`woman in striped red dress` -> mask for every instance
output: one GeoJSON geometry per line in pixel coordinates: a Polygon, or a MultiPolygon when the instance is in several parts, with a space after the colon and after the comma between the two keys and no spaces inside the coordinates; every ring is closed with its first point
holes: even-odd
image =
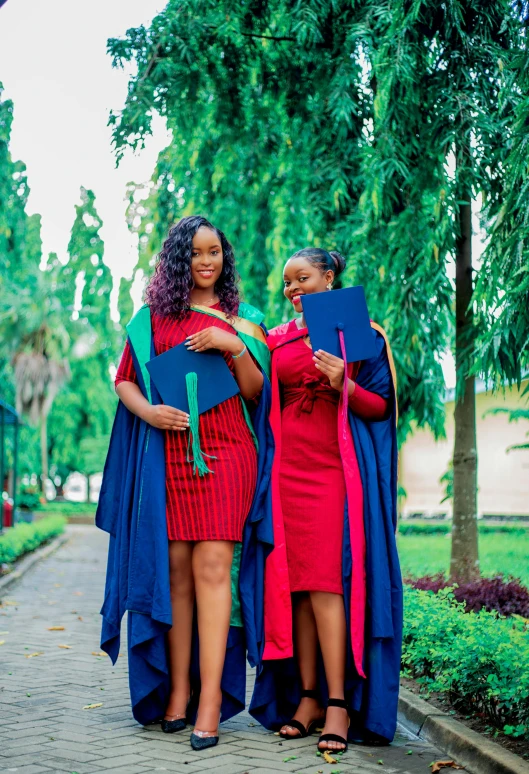
{"type": "MultiPolygon", "coordinates": [[[[131,352],[127,343],[116,377],[116,393],[129,410],[153,426],[165,430],[166,505],[173,621],[179,621],[168,634],[171,675],[171,691],[162,727],[169,734],[186,726],[186,710],[190,697],[190,670],[194,607],[196,602],[200,652],[200,698],[195,728],[191,741],[196,750],[216,744],[221,701],[221,684],[232,605],[231,570],[235,543],[242,540],[243,527],[251,505],[257,477],[257,453],[239,394],[202,414],[200,422],[200,443],[205,452],[215,457],[214,473],[200,477],[194,473],[187,456],[189,416],[172,406],[150,404],[139,389],[131,352]]],[[[223,234],[202,217],[186,217],[172,228],[160,254],[155,273],[147,289],[146,299],[150,308],[153,339],[156,356],[183,342],[196,353],[216,348],[221,351],[238,384],[241,397],[248,402],[257,399],[263,384],[263,374],[229,322],[239,312],[239,297],[236,285],[233,250],[223,234]]]]}

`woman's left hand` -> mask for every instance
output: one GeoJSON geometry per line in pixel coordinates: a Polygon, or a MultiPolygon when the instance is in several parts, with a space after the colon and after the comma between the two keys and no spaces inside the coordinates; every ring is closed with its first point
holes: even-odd
{"type": "Polygon", "coordinates": [[[313,358],[316,368],[328,377],[330,385],[339,392],[343,389],[345,368],[343,359],[337,357],[322,350],[318,350],[314,354],[313,358]]]}
{"type": "Polygon", "coordinates": [[[201,352],[211,349],[215,349],[229,352],[234,355],[238,354],[243,351],[244,345],[240,338],[234,334],[232,334],[217,327],[211,326],[197,333],[188,336],[185,343],[187,348],[192,351],[201,352]]]}

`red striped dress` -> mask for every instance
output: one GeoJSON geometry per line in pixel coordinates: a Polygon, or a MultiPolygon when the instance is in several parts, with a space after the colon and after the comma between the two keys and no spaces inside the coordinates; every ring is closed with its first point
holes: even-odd
{"type": "MultiPolygon", "coordinates": [[[[244,523],[250,510],[257,479],[257,451],[243,413],[240,395],[236,395],[204,413],[200,417],[200,441],[203,452],[217,458],[207,462],[213,472],[202,477],[193,473],[193,465],[186,460],[188,437],[188,431],[165,431],[166,485],[166,508],[169,539],[190,541],[213,540],[241,541],[244,523]]],[[[202,313],[190,311],[180,322],[173,317],[151,316],[155,351],[158,355],[181,343],[191,334],[215,325],[233,334],[233,328],[222,320],[202,313]]],[[[116,375],[116,385],[123,381],[138,382],[128,341],[116,375]]],[[[233,374],[234,366],[230,353],[222,353],[233,374]]]]}

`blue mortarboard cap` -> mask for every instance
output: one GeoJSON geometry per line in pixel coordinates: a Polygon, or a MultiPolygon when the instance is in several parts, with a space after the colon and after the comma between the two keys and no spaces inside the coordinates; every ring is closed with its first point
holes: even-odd
{"type": "Polygon", "coordinates": [[[338,332],[343,330],[348,364],[376,356],[376,347],[375,334],[371,326],[363,286],[356,286],[348,288],[301,296],[304,316],[307,325],[313,351],[323,350],[338,357],[342,357],[338,332]]]}
{"type": "Polygon", "coordinates": [[[167,405],[189,413],[189,426],[190,434],[187,457],[188,461],[193,463],[194,469],[201,476],[211,472],[204,458],[210,456],[204,453],[200,446],[199,415],[239,393],[238,385],[220,351],[212,350],[200,353],[190,350],[183,343],[146,362],[146,367],[163,401],[167,405]],[[190,458],[190,447],[194,456],[190,458]]]}
{"type": "Polygon", "coordinates": [[[190,413],[186,375],[192,373],[197,375],[198,414],[201,414],[237,394],[239,390],[237,383],[222,355],[218,350],[211,350],[199,353],[187,349],[185,344],[181,344],[146,362],[146,366],[162,399],[165,404],[181,410],[190,413]]]}

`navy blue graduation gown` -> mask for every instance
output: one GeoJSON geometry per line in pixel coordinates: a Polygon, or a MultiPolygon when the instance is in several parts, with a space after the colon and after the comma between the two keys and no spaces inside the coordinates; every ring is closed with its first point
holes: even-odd
{"type": "MultiPolygon", "coordinates": [[[[128,646],[130,691],[133,717],[141,724],[156,722],[164,715],[170,688],[166,635],[173,624],[170,595],[166,505],[164,435],[162,431],[146,424],[119,402],[113,428],[96,517],[96,525],[110,534],[101,641],[101,647],[115,663],[119,653],[121,623],[124,613],[128,610],[128,646]]],[[[258,442],[258,475],[255,496],[244,530],[239,579],[239,589],[243,627],[231,625],[221,686],[223,694],[221,719],[225,720],[245,709],[246,649],[254,664],[261,652],[263,576],[265,557],[272,544],[271,514],[267,498],[273,450],[268,422],[270,383],[265,375],[262,397],[252,414],[253,429],[258,442]]],[[[155,404],[162,402],[153,383],[145,384],[145,359],[155,354],[149,330],[150,348],[145,339],[137,345],[129,338],[140,390],[155,404]]],[[[187,714],[192,723],[196,713],[200,686],[198,664],[198,638],[195,631],[191,672],[192,701],[187,714]]]]}
{"type": "MultiPolygon", "coordinates": [[[[350,738],[360,740],[375,735],[389,742],[393,739],[396,727],[402,635],[402,583],[395,536],[397,521],[397,471],[396,402],[393,379],[384,335],[375,325],[378,355],[363,363],[356,382],[364,388],[391,400],[392,409],[389,417],[380,422],[366,422],[349,411],[348,417],[362,480],[365,540],[366,544],[366,594],[363,666],[366,677],[360,677],[354,665],[350,635],[352,557],[347,508],[345,508],[342,571],[348,638],[345,693],[351,717],[350,738]]],[[[289,721],[299,704],[301,687],[294,657],[258,661],[258,673],[249,713],[267,728],[276,729],[289,721]]],[[[323,665],[320,658],[318,681],[319,692],[324,703],[328,697],[323,665]]]]}

